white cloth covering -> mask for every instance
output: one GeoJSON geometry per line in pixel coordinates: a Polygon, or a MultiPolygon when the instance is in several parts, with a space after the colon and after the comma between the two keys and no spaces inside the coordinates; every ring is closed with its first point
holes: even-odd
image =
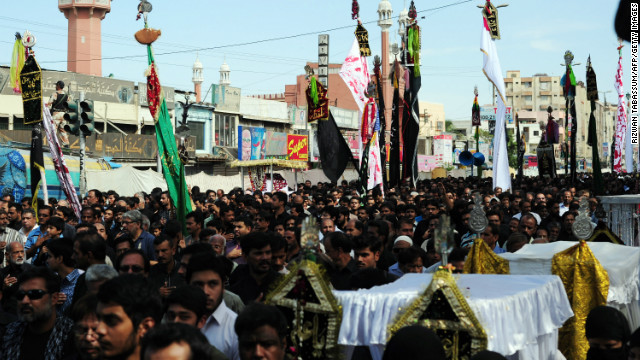
{"type": "MultiPolygon", "coordinates": [[[[538,276],[490,275],[468,274],[470,275],[455,275],[458,286],[486,332],[488,339],[488,349],[505,355],[513,355],[512,359],[564,359],[557,349],[557,331],[573,314],[562,283],[558,277],[553,275],[538,276]]],[[[394,320],[400,309],[410,305],[413,300],[426,289],[432,278],[432,274],[407,274],[393,283],[367,290],[349,291],[333,291],[343,310],[343,316],[338,343],[346,346],[370,345],[374,359],[380,359],[384,345],[387,339],[387,328],[394,320]]]]}
{"type": "MultiPolygon", "coordinates": [[[[601,242],[589,242],[588,245],[597,259],[608,273],[610,284],[607,301],[608,305],[618,308],[628,317],[632,330],[640,326],[640,307],[639,301],[640,278],[640,248],[601,242]]],[[[506,253],[498,255],[508,260],[510,264],[510,273],[516,275],[546,275],[551,274],[551,264],[553,256],[557,253],[577,244],[576,242],[561,241],[547,244],[528,244],[515,253],[506,253]]]]}
{"type": "MultiPolygon", "coordinates": [[[[587,244],[604,269],[608,272],[610,283],[608,298],[608,303],[626,304],[639,299],[640,248],[626,246],[609,243],[591,242],[587,244]]],[[[506,253],[499,255],[510,261],[510,274],[535,275],[546,275],[551,274],[551,261],[555,254],[577,244],[576,242],[562,241],[546,244],[528,244],[515,253],[506,253]]]]}

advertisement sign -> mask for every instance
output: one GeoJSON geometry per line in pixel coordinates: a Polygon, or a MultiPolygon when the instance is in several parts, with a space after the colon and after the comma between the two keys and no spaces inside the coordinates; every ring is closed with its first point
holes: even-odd
{"type": "Polygon", "coordinates": [[[266,154],[266,130],[263,128],[248,127],[238,126],[239,141],[238,142],[238,160],[255,160],[264,159],[266,154]]]}
{"type": "Polygon", "coordinates": [[[226,85],[222,85],[212,84],[212,96],[211,100],[215,107],[216,111],[223,111],[239,112],[240,110],[241,89],[234,87],[226,85]]]}
{"type": "Polygon", "coordinates": [[[444,166],[446,164],[453,164],[453,158],[452,154],[453,148],[453,135],[439,135],[434,137],[434,152],[436,163],[438,167],[444,166]]]}
{"type": "Polygon", "coordinates": [[[287,134],[282,132],[267,131],[266,142],[266,157],[283,157],[287,155],[287,134]]]}
{"type": "Polygon", "coordinates": [[[309,152],[308,141],[308,135],[299,135],[287,134],[287,158],[290,160],[308,161],[309,157],[308,152],[309,152]]]}
{"type": "Polygon", "coordinates": [[[359,138],[360,135],[358,130],[354,130],[343,131],[343,135],[348,145],[352,152],[353,156],[356,160],[360,159],[359,138]]]}
{"type": "MultiPolygon", "coordinates": [[[[497,107],[483,106],[480,109],[480,118],[482,122],[489,121],[489,125],[491,134],[493,135],[492,127],[495,128],[495,124],[496,118],[497,107]]],[[[509,125],[513,123],[512,108],[507,106],[506,111],[506,121],[509,125]]]]}
{"type": "Polygon", "coordinates": [[[436,156],[428,155],[418,155],[418,168],[419,172],[430,172],[435,168],[437,167],[436,160],[436,156]]]}

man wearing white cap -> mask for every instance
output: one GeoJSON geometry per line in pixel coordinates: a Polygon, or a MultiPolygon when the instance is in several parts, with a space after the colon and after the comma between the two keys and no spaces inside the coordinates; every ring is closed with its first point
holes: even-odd
{"type": "MultiPolygon", "coordinates": [[[[393,245],[392,252],[397,261],[398,254],[403,250],[409,248],[413,246],[413,242],[410,237],[405,235],[401,235],[396,238],[393,245]]],[[[400,269],[399,264],[396,260],[396,263],[392,265],[388,268],[389,273],[400,277],[404,274],[400,269]]]]}

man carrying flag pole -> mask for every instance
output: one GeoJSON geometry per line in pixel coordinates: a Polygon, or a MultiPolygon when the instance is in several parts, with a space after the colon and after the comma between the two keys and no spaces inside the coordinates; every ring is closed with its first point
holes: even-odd
{"type": "Polygon", "coordinates": [[[42,129],[40,124],[36,124],[33,128],[32,133],[32,138],[30,152],[30,181],[32,196],[32,201],[31,206],[37,215],[38,205],[38,194],[40,185],[42,184],[44,199],[48,199],[45,174],[44,161],[43,156],[42,129]]]}
{"type": "Polygon", "coordinates": [[[170,196],[176,205],[177,220],[183,225],[183,232],[186,232],[185,219],[187,213],[191,211],[191,205],[189,199],[189,195],[185,180],[184,165],[178,150],[166,103],[159,79],[151,45],[160,35],[159,31],[148,27],[147,16],[151,9],[150,3],[147,9],[141,5],[140,12],[144,14],[145,28],[136,32],[135,37],[138,42],[147,46],[147,50],[149,66],[146,73],[147,79],[147,93],[150,112],[154,119],[158,148],[160,154],[164,177],[167,183],[170,196]]]}
{"type": "Polygon", "coordinates": [[[500,38],[498,23],[498,13],[496,7],[488,0],[482,8],[483,20],[483,25],[481,43],[481,50],[484,56],[483,72],[496,89],[498,95],[494,144],[493,175],[493,188],[500,187],[504,191],[511,189],[511,181],[509,172],[509,168],[505,129],[506,108],[505,103],[505,88],[504,81],[495,43],[495,40],[500,38]]]}

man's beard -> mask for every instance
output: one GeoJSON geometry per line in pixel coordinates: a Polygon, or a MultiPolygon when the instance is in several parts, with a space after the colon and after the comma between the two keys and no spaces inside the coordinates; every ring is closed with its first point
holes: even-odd
{"type": "Polygon", "coordinates": [[[118,353],[110,356],[106,354],[104,348],[101,343],[102,351],[103,351],[102,356],[103,359],[110,359],[117,360],[126,359],[132,354],[136,351],[137,345],[137,333],[134,329],[130,334],[128,338],[121,351],[118,353]]]}
{"type": "Polygon", "coordinates": [[[26,305],[20,306],[20,310],[18,314],[19,319],[28,323],[42,322],[49,319],[52,315],[54,310],[52,305],[49,302],[44,309],[40,310],[36,310],[30,305],[26,305]],[[21,309],[29,309],[32,311],[29,313],[23,313],[21,309]]]}
{"type": "Polygon", "coordinates": [[[18,259],[14,260],[12,258],[9,262],[14,265],[23,265],[24,263],[24,258],[20,258],[22,259],[18,259]]]}

